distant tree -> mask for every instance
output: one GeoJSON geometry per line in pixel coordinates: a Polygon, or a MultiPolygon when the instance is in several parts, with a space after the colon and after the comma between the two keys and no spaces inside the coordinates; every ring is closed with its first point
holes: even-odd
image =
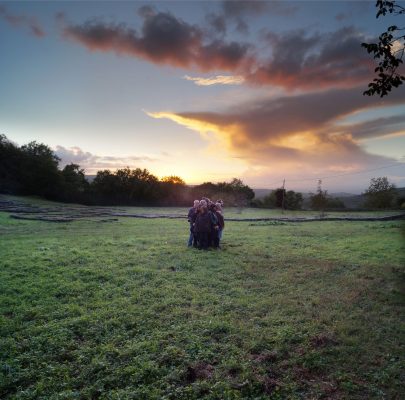
{"type": "Polygon", "coordinates": [[[345,209],[346,207],[344,203],[341,199],[334,197],[327,197],[326,209],[337,209],[335,210],[341,209],[345,209]]]}
{"type": "MultiPolygon", "coordinates": [[[[387,30],[380,35],[377,43],[362,43],[362,46],[366,48],[369,53],[373,54],[375,60],[379,60],[378,66],[374,69],[378,76],[368,85],[369,89],[362,94],[370,96],[377,94],[381,97],[385,96],[393,89],[401,85],[405,80],[405,76],[398,72],[403,62],[405,47],[405,36],[403,32],[405,28],[392,25],[387,28],[387,30]]],[[[385,16],[387,13],[395,15],[400,15],[405,14],[405,8],[395,3],[395,1],[377,0],[376,5],[378,9],[376,17],[385,16]]]]}
{"type": "Polygon", "coordinates": [[[55,197],[60,190],[61,184],[61,178],[58,166],[60,160],[47,145],[33,141],[25,145],[21,146],[22,162],[21,161],[20,171],[24,194],[33,195],[37,195],[47,197],[55,197]]]}
{"type": "Polygon", "coordinates": [[[0,193],[18,194],[22,192],[21,171],[21,167],[22,157],[21,150],[4,135],[0,133],[0,193]]]}
{"type": "Polygon", "coordinates": [[[285,209],[293,210],[297,210],[302,208],[303,201],[303,197],[302,193],[296,192],[292,190],[287,191],[281,188],[273,190],[268,194],[261,199],[255,199],[252,203],[252,207],[265,208],[273,208],[282,207],[283,199],[284,195],[284,205],[285,209]]]}
{"type": "Polygon", "coordinates": [[[118,170],[114,173],[108,170],[98,171],[96,176],[91,185],[91,189],[94,196],[101,202],[105,204],[113,204],[152,205],[157,204],[161,196],[161,192],[158,178],[145,169],[136,168],[132,170],[129,167],[118,170]]]}
{"type": "Polygon", "coordinates": [[[276,207],[283,208],[283,209],[286,208],[286,190],[283,188],[279,188],[274,191],[275,202],[276,207]]]}
{"type": "Polygon", "coordinates": [[[191,193],[191,197],[195,199],[200,199],[203,197],[207,197],[214,201],[221,198],[227,206],[234,206],[240,208],[247,206],[255,196],[254,190],[237,178],[233,178],[230,182],[220,182],[216,184],[210,182],[206,182],[200,185],[193,187],[191,193]]]}
{"type": "Polygon", "coordinates": [[[244,184],[241,180],[237,178],[233,178],[229,184],[229,188],[231,189],[232,194],[234,198],[234,205],[240,209],[247,206],[254,197],[255,195],[254,191],[248,186],[244,184]]]}
{"type": "Polygon", "coordinates": [[[167,183],[178,185],[185,185],[185,181],[181,178],[177,176],[166,176],[168,177],[163,177],[161,180],[162,182],[167,183]]]}
{"type": "Polygon", "coordinates": [[[62,200],[67,201],[85,201],[87,196],[86,196],[90,186],[87,180],[86,181],[84,170],[80,168],[78,164],[71,163],[63,168],[61,172],[62,180],[62,191],[61,195],[62,200]]]}
{"type": "Polygon", "coordinates": [[[262,206],[265,208],[276,208],[277,206],[276,190],[272,190],[269,194],[264,197],[262,201],[262,206]]]}
{"type": "Polygon", "coordinates": [[[380,177],[376,178],[371,178],[370,184],[368,188],[364,193],[366,199],[365,206],[372,208],[388,208],[392,207],[395,199],[396,194],[396,190],[395,185],[389,182],[387,177],[380,177]]]}
{"type": "Polygon", "coordinates": [[[185,205],[191,203],[191,199],[187,202],[189,191],[183,179],[177,176],[168,176],[162,178],[160,182],[161,194],[161,199],[160,204],[165,205],[173,206],[174,205],[185,205]]]}
{"type": "Polygon", "coordinates": [[[302,208],[303,198],[302,193],[290,190],[286,192],[285,197],[285,206],[287,209],[294,210],[298,210],[302,208]]]}
{"type": "Polygon", "coordinates": [[[317,210],[321,212],[322,217],[327,206],[327,190],[322,190],[322,182],[320,179],[318,182],[317,190],[315,194],[311,194],[310,199],[310,205],[313,210],[317,210]]]}

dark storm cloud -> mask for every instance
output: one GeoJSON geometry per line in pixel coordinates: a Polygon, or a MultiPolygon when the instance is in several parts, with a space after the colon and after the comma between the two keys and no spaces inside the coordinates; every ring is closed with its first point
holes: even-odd
{"type": "Polygon", "coordinates": [[[196,26],[187,23],[169,13],[154,13],[152,9],[144,9],[142,13],[144,20],[141,33],[122,25],[110,25],[97,21],[88,21],[84,25],[64,26],[64,36],[82,44],[92,51],[113,51],[119,54],[125,54],[142,58],[157,64],[166,64],[178,67],[187,68],[195,67],[202,71],[206,71],[215,69],[228,70],[236,69],[246,56],[249,45],[233,42],[227,43],[220,39],[214,40],[206,43],[201,29],[196,26]]]}
{"type": "Polygon", "coordinates": [[[0,5],[0,17],[6,21],[11,25],[15,27],[23,27],[28,28],[33,35],[40,38],[46,35],[43,29],[40,25],[36,18],[32,16],[20,15],[15,15],[9,12],[4,6],[0,5]]]}

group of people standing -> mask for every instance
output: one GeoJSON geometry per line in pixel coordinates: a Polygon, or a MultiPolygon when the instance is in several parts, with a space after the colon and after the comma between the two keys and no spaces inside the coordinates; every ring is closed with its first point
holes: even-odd
{"type": "Polygon", "coordinates": [[[222,233],[224,228],[224,219],[222,211],[223,205],[222,199],[214,202],[207,198],[203,198],[202,200],[195,200],[193,207],[189,209],[188,216],[188,221],[190,224],[190,234],[188,244],[189,247],[193,246],[197,248],[207,250],[210,246],[217,249],[220,248],[220,241],[222,237],[222,233]]]}

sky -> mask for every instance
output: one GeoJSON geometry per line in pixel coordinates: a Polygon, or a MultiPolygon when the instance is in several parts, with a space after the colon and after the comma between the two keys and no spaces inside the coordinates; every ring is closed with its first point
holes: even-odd
{"type": "Polygon", "coordinates": [[[405,84],[385,98],[362,96],[373,77],[374,62],[360,43],[374,41],[390,24],[405,25],[405,16],[387,16],[376,19],[375,1],[252,1],[67,1],[0,1],[0,132],[20,146],[34,140],[49,145],[61,159],[60,167],[72,162],[80,165],[89,175],[103,169],[146,168],[158,177],[178,175],[189,184],[225,181],[237,177],[253,188],[278,188],[285,181],[286,188],[308,192],[316,190],[318,179],[322,179],[322,187],[330,192],[360,193],[367,188],[372,177],[385,176],[399,187],[405,187],[405,84]]]}

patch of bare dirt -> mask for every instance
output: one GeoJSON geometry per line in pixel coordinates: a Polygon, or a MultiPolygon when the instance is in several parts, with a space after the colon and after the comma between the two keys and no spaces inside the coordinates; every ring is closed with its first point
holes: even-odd
{"type": "Polygon", "coordinates": [[[320,348],[329,346],[333,346],[338,344],[337,340],[331,335],[329,334],[319,334],[315,336],[314,336],[310,339],[310,343],[313,348],[320,348]]]}
{"type": "Polygon", "coordinates": [[[199,362],[199,363],[192,365],[188,366],[187,368],[185,380],[189,383],[195,382],[197,380],[209,380],[212,376],[214,372],[214,366],[208,363],[203,362],[199,362]]]}

